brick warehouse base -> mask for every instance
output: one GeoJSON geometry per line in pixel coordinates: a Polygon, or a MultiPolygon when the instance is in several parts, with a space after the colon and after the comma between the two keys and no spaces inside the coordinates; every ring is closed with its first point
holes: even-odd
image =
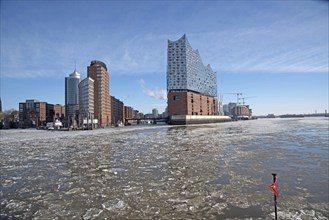
{"type": "Polygon", "coordinates": [[[169,123],[173,125],[182,125],[195,124],[214,123],[227,122],[231,121],[231,118],[228,116],[211,116],[193,115],[171,115],[169,119],[169,123]]]}

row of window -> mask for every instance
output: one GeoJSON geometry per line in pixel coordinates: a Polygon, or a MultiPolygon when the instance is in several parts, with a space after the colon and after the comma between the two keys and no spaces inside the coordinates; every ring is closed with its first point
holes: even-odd
{"type": "Polygon", "coordinates": [[[173,58],[168,58],[167,63],[170,64],[175,64],[177,61],[177,63],[181,62],[182,64],[186,64],[186,59],[182,58],[178,59],[179,58],[174,59],[176,58],[171,59],[173,58]]]}

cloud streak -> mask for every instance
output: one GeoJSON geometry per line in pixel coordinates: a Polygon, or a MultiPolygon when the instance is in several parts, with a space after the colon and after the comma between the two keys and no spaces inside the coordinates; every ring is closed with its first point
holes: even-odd
{"type": "Polygon", "coordinates": [[[133,37],[128,37],[121,39],[121,43],[119,47],[115,48],[115,49],[110,56],[111,58],[111,67],[113,71],[113,74],[122,75],[148,74],[166,74],[166,59],[167,39],[167,35],[163,34],[154,34],[150,32],[149,33],[139,34],[133,37]]]}
{"type": "MultiPolygon", "coordinates": [[[[312,28],[306,26],[304,30],[299,27],[291,27],[289,33],[280,32],[279,27],[270,27],[252,28],[248,30],[234,30],[226,32],[211,32],[202,34],[191,34],[189,38],[193,47],[198,48],[204,63],[210,63],[215,71],[235,72],[290,73],[328,73],[328,42],[324,39],[318,39],[307,32],[312,28]],[[203,43],[208,41],[208,44],[203,43]]],[[[320,35],[324,31],[314,31],[320,35]]]]}
{"type": "Polygon", "coordinates": [[[163,89],[157,89],[159,88],[151,89],[146,86],[146,85],[145,81],[142,79],[141,78],[138,82],[144,93],[148,96],[158,100],[167,100],[167,91],[163,89]]]}
{"type": "MultiPolygon", "coordinates": [[[[41,77],[65,77],[74,69],[74,59],[78,62],[77,70],[84,73],[91,60],[98,59],[107,63],[110,74],[119,75],[166,74],[166,66],[167,40],[178,40],[185,32],[193,48],[199,50],[204,64],[210,64],[215,71],[238,72],[287,73],[291,72],[310,73],[328,73],[328,15],[319,9],[315,11],[305,7],[299,8],[292,4],[288,7],[282,4],[273,5],[281,10],[265,11],[255,9],[253,15],[246,19],[232,18],[225,14],[217,19],[226,21],[219,27],[212,27],[210,31],[206,29],[196,29],[194,24],[191,29],[172,26],[160,20],[147,20],[139,19],[133,24],[142,27],[136,30],[128,21],[126,26],[114,25],[119,31],[111,32],[114,26],[100,30],[86,31],[85,26],[73,25],[54,26],[54,22],[48,21],[49,27],[41,20],[34,20],[32,30],[23,28],[19,35],[11,29],[18,24],[23,26],[25,20],[20,23],[10,23],[11,17],[4,17],[3,21],[1,39],[1,77],[21,78],[41,77]],[[154,31],[154,27],[159,27],[160,31],[154,31]],[[40,71],[40,67],[46,67],[44,71],[40,71]]],[[[200,15],[190,16],[201,26],[209,22],[200,9],[200,15]]],[[[188,27],[189,22],[180,20],[182,27],[188,27]]],[[[204,11],[211,10],[203,4],[204,11]]],[[[235,10],[234,4],[230,10],[235,10]]],[[[110,21],[105,25],[111,25],[110,21]]]]}

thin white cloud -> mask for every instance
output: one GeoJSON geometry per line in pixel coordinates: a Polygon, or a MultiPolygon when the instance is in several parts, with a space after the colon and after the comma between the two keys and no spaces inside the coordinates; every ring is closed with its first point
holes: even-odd
{"type": "MultiPolygon", "coordinates": [[[[166,66],[167,40],[178,40],[184,33],[176,33],[174,29],[164,29],[161,34],[151,32],[143,27],[140,32],[131,32],[127,30],[118,30],[119,34],[105,31],[97,34],[82,30],[76,31],[75,27],[63,26],[63,29],[38,29],[39,33],[22,32],[19,36],[9,37],[2,33],[1,50],[1,77],[65,77],[74,69],[74,59],[78,62],[77,70],[84,73],[91,60],[96,59],[104,61],[108,66],[110,74],[117,75],[166,74],[166,66]],[[33,75],[34,70],[38,70],[41,66],[49,69],[33,75]]],[[[249,23],[237,23],[234,19],[226,18],[228,25],[206,32],[202,29],[198,32],[186,32],[187,36],[193,48],[199,50],[204,64],[210,64],[215,71],[238,72],[260,72],[264,73],[287,72],[328,73],[328,19],[319,13],[311,11],[306,8],[291,10],[300,12],[289,16],[277,12],[270,14],[265,14],[261,11],[257,11],[255,15],[251,16],[249,23]],[[260,21],[262,17],[270,23],[260,21]]],[[[289,6],[281,9],[289,11],[289,6]]],[[[144,21],[147,28],[148,21],[144,21]]]]}
{"type": "MultiPolygon", "coordinates": [[[[92,59],[99,59],[107,63],[110,74],[121,75],[146,74],[166,74],[166,61],[167,39],[174,40],[179,39],[178,35],[157,35],[151,34],[139,35],[131,39],[122,39],[121,45],[115,47],[111,45],[100,51],[97,46],[101,42],[85,45],[65,43],[55,44],[47,40],[40,40],[38,44],[33,40],[29,45],[21,41],[14,43],[10,41],[3,45],[1,63],[1,77],[20,77],[57,77],[62,73],[61,77],[67,76],[74,67],[74,60],[78,60],[78,71],[84,72],[92,59]],[[39,71],[40,66],[47,66],[49,70],[39,71]],[[34,74],[31,69],[38,70],[39,74],[34,74]]],[[[328,73],[328,45],[324,44],[320,46],[316,42],[304,43],[299,39],[295,40],[288,36],[280,36],[281,40],[277,42],[274,31],[263,27],[258,29],[252,28],[248,30],[220,32],[198,33],[191,33],[187,35],[192,47],[199,50],[204,64],[210,64],[215,71],[240,72],[270,72],[274,73],[293,72],[310,73],[315,72],[328,73]]]]}
{"type": "Polygon", "coordinates": [[[328,71],[328,62],[325,57],[320,55],[326,52],[324,47],[316,47],[314,48],[296,49],[291,51],[287,50],[278,51],[273,53],[273,52],[269,55],[266,53],[260,53],[252,55],[248,57],[239,59],[240,61],[236,65],[226,66],[227,71],[253,72],[292,73],[294,72],[299,73],[320,73],[324,73],[328,71]]]}
{"type": "Polygon", "coordinates": [[[162,35],[155,35],[151,33],[146,34],[142,34],[138,35],[132,38],[121,39],[121,43],[111,54],[111,68],[113,74],[124,75],[129,75],[138,73],[145,74],[165,74],[166,70],[166,38],[162,35]]]}
{"type": "Polygon", "coordinates": [[[157,89],[159,88],[152,89],[148,88],[144,80],[142,79],[141,78],[138,82],[142,89],[145,94],[150,97],[154,98],[158,100],[167,100],[167,91],[163,89],[157,89]]]}
{"type": "Polygon", "coordinates": [[[252,28],[248,30],[221,32],[215,32],[199,34],[191,34],[189,38],[193,48],[198,48],[204,63],[210,63],[214,70],[218,71],[237,72],[287,73],[291,72],[308,73],[328,73],[328,44],[327,40],[319,40],[307,33],[308,28],[302,29],[299,26],[294,28],[296,32],[292,35],[293,30],[289,30],[289,33],[283,33],[273,27],[268,27],[252,28]]]}

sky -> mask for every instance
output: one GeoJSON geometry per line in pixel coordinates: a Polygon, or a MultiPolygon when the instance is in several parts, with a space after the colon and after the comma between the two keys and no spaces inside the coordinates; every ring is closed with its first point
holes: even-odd
{"type": "Polygon", "coordinates": [[[204,65],[210,64],[217,75],[218,94],[223,94],[223,103],[236,102],[237,97],[232,93],[242,93],[246,104],[250,105],[254,115],[298,113],[319,113],[329,109],[328,105],[328,68],[329,51],[328,22],[329,6],[328,1],[100,1],[5,1],[1,3],[1,96],[3,110],[14,108],[18,109],[19,103],[29,99],[34,99],[54,104],[64,104],[64,80],[76,68],[82,79],[86,78],[87,67],[93,59],[106,62],[110,77],[110,95],[114,96],[140,112],[149,113],[156,107],[161,114],[167,106],[166,93],[167,40],[177,40],[185,34],[193,48],[199,50],[204,65]]]}

